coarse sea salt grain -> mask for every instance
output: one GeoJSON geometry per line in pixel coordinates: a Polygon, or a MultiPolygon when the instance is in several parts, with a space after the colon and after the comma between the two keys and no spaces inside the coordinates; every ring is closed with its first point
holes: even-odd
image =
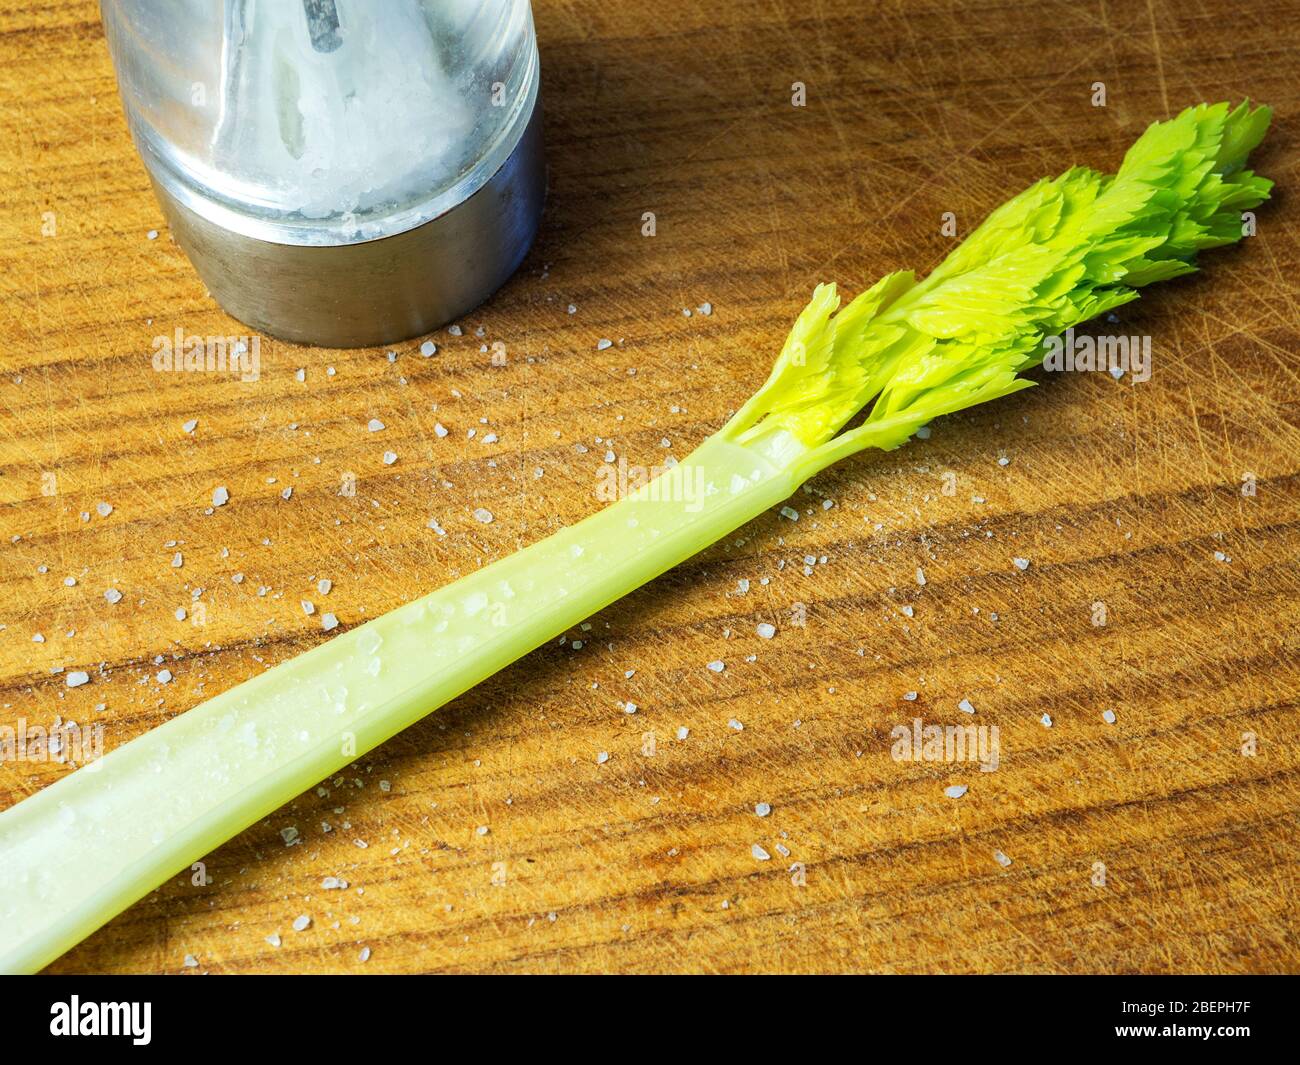
{"type": "Polygon", "coordinates": [[[716,673],[720,673],[724,671],[726,665],[720,660],[713,660],[706,665],[708,669],[716,673]]]}
{"type": "Polygon", "coordinates": [[[765,861],[770,860],[771,856],[761,845],[754,843],[751,848],[751,853],[754,858],[759,861],[765,861]]]}
{"type": "Polygon", "coordinates": [[[771,812],[771,805],[765,802],[760,802],[755,805],[754,811],[757,816],[762,817],[767,817],[771,812]]]}
{"type": "Polygon", "coordinates": [[[292,925],[294,930],[300,932],[305,930],[311,925],[312,921],[310,916],[303,914],[295,918],[292,925]]]}
{"type": "Polygon", "coordinates": [[[775,626],[769,623],[759,623],[756,627],[756,632],[758,636],[764,639],[769,639],[773,638],[776,632],[775,626]]]}
{"type": "Polygon", "coordinates": [[[1113,710],[1107,708],[1102,714],[1103,720],[1108,724],[1114,724],[1116,720],[1116,716],[1113,710]]]}
{"type": "Polygon", "coordinates": [[[948,798],[955,799],[963,797],[968,792],[968,787],[964,785],[952,785],[944,788],[944,793],[948,798]]]}
{"type": "Polygon", "coordinates": [[[321,626],[324,631],[330,631],[337,627],[339,623],[335,615],[329,611],[321,615],[321,626]]]}
{"type": "Polygon", "coordinates": [[[219,486],[213,491],[212,498],[212,505],[215,507],[224,505],[228,502],[230,497],[228,489],[224,486],[219,486]]]}
{"type": "Polygon", "coordinates": [[[66,679],[66,687],[73,688],[87,684],[90,679],[88,673],[81,671],[74,671],[67,674],[66,679]]]}
{"type": "Polygon", "coordinates": [[[479,507],[474,510],[473,515],[478,522],[485,524],[491,523],[494,519],[493,514],[487,508],[479,507]]]}
{"type": "Polygon", "coordinates": [[[1000,850],[994,850],[993,857],[997,863],[1004,868],[1008,867],[1012,864],[1012,860],[1003,852],[1000,850]]]}

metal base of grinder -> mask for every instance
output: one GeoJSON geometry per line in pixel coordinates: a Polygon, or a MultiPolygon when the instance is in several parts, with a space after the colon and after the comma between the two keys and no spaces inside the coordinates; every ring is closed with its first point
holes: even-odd
{"type": "Polygon", "coordinates": [[[262,333],[300,343],[331,347],[360,347],[390,343],[427,333],[467,313],[494,293],[519,267],[537,234],[546,190],[540,99],[517,145],[495,174],[472,195],[438,217],[405,232],[362,243],[328,246],[309,246],[274,243],[232,232],[196,214],[152,182],[173,234],[217,302],[234,317],[262,333]]]}

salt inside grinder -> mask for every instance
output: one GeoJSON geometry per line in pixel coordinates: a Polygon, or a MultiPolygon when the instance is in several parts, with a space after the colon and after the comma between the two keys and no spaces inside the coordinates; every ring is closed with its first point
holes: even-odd
{"type": "Polygon", "coordinates": [[[230,314],[265,334],[325,346],[362,346],[395,341],[433,330],[480,304],[516,270],[536,235],[545,191],[537,51],[529,0],[171,0],[101,0],[101,10],[129,127],[173,234],[214,297],[230,314]]]}

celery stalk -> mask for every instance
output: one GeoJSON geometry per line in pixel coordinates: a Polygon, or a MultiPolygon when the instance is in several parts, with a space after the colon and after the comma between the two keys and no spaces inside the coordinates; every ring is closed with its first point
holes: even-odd
{"type": "Polygon", "coordinates": [[[789,496],[800,481],[795,468],[776,466],[761,453],[713,436],[684,461],[635,493],[550,537],[350,631],[225,692],[113,751],[90,768],[78,770],[0,815],[0,970],[37,970],[173,874],[431,711],[789,496]]]}
{"type": "Polygon", "coordinates": [[[1197,250],[1232,242],[1240,236],[1240,212],[1265,200],[1271,184],[1241,166],[1269,125],[1267,108],[1196,107],[1145,132],[1114,176],[1077,168],[1035,185],[1000,208],[922,282],[906,271],[889,275],[841,309],[834,285],[820,285],[796,322],[765,386],[682,463],[638,491],[571,527],[294,658],[188,711],[0,814],[0,971],[34,971],[210,850],[476,683],[779,503],[818,470],[862,448],[896,448],[931,419],[1032,385],[1018,374],[1042,361],[1045,338],[1136,297],[1138,286],[1189,272],[1197,250]],[[867,417],[852,430],[844,427],[868,405],[867,417]]]}

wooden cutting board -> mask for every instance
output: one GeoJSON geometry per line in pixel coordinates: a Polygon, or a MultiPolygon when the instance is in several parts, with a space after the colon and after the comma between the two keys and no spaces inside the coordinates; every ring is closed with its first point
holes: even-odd
{"type": "MultiPolygon", "coordinates": [[[[109,749],[323,639],[321,610],[352,626],[592,512],[606,455],[647,467],[687,454],[756,388],[814,283],[834,279],[851,295],[893,268],[929,269],[994,206],[1037,177],[1080,163],[1111,169],[1145,124],[1197,101],[1251,96],[1279,112],[1256,166],[1280,185],[1241,247],[1205,256],[1203,274],[1150,290],[1116,328],[1152,337],[1152,378],[1139,384],[1101,374],[1042,375],[1042,387],[936,424],[929,439],[841,464],[792,500],[798,522],[772,514],[598,616],[572,642],[540,650],[206,857],[204,876],[179,875],[57,962],[54,971],[1294,971],[1300,783],[1300,425],[1297,20],[1276,0],[1241,18],[1233,3],[716,3],[537,0],[551,188],[542,236],[520,273],[427,360],[413,343],[335,352],[263,340],[259,381],[151,369],[154,335],[245,333],[215,306],[166,229],[126,130],[92,0],[0,2],[0,287],[0,725],[100,724],[109,749]],[[895,730],[916,720],[999,729],[999,764],[894,759],[895,730]],[[61,671],[86,670],[91,682],[70,690],[61,671]],[[216,485],[231,502],[208,513],[216,485]]],[[[65,775],[58,761],[0,764],[0,809],[65,775]]]]}

